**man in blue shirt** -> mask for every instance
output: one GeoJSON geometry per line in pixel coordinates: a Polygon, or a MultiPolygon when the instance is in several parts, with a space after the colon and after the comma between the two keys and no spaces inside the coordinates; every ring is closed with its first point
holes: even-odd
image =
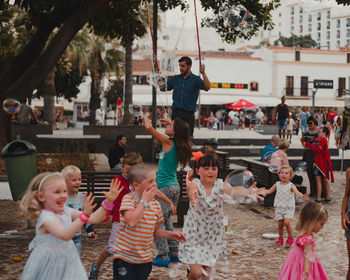
{"type": "Polygon", "coordinates": [[[179,118],[185,121],[189,125],[190,131],[190,136],[193,136],[194,124],[194,114],[196,110],[196,105],[199,94],[199,90],[204,90],[208,91],[211,87],[210,81],[208,79],[205,72],[205,66],[201,64],[200,71],[203,76],[203,81],[199,76],[195,75],[191,72],[192,60],[188,57],[181,57],[179,60],[180,75],[176,75],[169,80],[167,84],[167,90],[173,90],[173,97],[172,112],[171,119],[179,118]]]}
{"type": "Polygon", "coordinates": [[[263,148],[261,155],[261,162],[264,162],[264,159],[265,155],[270,155],[271,158],[272,153],[276,151],[276,147],[278,147],[279,146],[280,138],[278,135],[273,135],[270,141],[270,144],[269,144],[263,148]]]}

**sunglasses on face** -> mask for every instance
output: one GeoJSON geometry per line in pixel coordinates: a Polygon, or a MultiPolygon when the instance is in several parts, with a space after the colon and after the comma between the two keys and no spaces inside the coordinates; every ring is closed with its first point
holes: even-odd
{"type": "Polygon", "coordinates": [[[313,123],[312,122],[308,122],[308,125],[312,125],[313,123]]]}

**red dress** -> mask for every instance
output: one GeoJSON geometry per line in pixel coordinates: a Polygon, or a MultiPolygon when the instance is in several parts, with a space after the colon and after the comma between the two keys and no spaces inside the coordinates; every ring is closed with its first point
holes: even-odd
{"type": "Polygon", "coordinates": [[[329,172],[331,176],[331,182],[334,182],[334,177],[333,173],[331,160],[330,155],[328,148],[327,139],[323,137],[319,142],[317,146],[315,146],[310,143],[305,143],[305,146],[315,152],[314,165],[325,177],[325,178],[329,179],[329,172]]]}

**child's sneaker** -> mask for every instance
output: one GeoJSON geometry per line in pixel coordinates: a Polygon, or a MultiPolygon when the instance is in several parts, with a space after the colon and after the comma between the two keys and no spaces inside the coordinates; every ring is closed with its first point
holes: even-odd
{"type": "Polygon", "coordinates": [[[320,199],[315,199],[315,202],[318,203],[322,203],[322,199],[318,200],[320,199]]]}
{"type": "Polygon", "coordinates": [[[330,197],[329,199],[325,199],[325,202],[329,204],[333,203],[332,202],[332,199],[330,197]]]}
{"type": "Polygon", "coordinates": [[[282,246],[284,242],[283,238],[278,238],[277,242],[276,240],[276,245],[282,246]]]}
{"type": "Polygon", "coordinates": [[[168,254],[168,255],[170,259],[170,262],[180,262],[179,258],[177,254],[175,255],[171,253],[168,254]]]}
{"type": "Polygon", "coordinates": [[[96,280],[98,279],[99,269],[95,267],[95,263],[92,263],[90,269],[89,280],[96,280]]]}
{"type": "Polygon", "coordinates": [[[168,256],[165,258],[164,258],[160,255],[159,255],[154,259],[152,261],[152,265],[164,267],[168,267],[170,263],[170,257],[168,256]]]}
{"type": "Polygon", "coordinates": [[[286,241],[285,246],[286,248],[290,248],[293,244],[294,242],[294,238],[292,237],[288,237],[286,241]]]}

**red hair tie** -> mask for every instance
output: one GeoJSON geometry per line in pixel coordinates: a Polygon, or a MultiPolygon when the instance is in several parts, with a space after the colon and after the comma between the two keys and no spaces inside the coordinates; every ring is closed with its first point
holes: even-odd
{"type": "Polygon", "coordinates": [[[192,152],[193,157],[197,164],[198,164],[199,159],[203,157],[205,155],[200,151],[196,152],[192,152]]]}

